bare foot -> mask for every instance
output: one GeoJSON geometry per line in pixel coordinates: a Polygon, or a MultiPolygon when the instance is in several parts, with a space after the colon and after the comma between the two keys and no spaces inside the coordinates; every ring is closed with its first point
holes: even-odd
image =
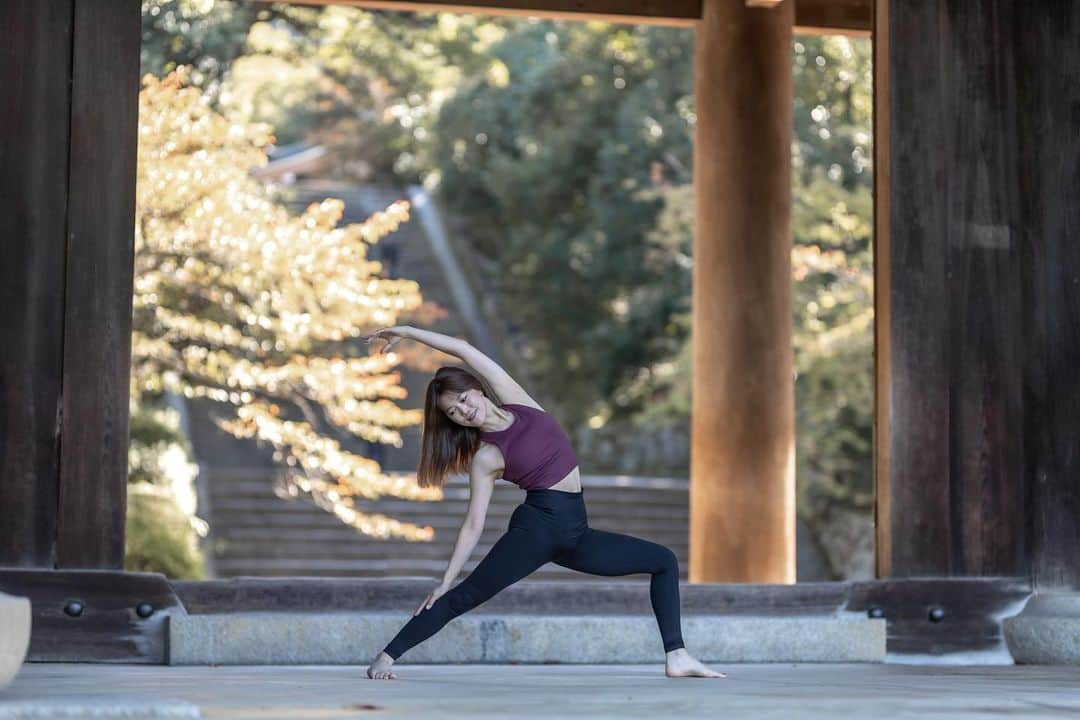
{"type": "Polygon", "coordinates": [[[381,652],[372,663],[367,670],[368,677],[372,679],[395,679],[398,677],[390,669],[394,662],[393,658],[384,652],[381,652]]]}
{"type": "Polygon", "coordinates": [[[726,674],[711,670],[692,656],[682,647],[666,654],[666,667],[665,674],[669,677],[701,677],[724,678],[726,674]]]}

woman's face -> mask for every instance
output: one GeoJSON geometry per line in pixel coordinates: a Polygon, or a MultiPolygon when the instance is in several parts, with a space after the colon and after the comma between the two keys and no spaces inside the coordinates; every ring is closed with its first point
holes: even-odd
{"type": "Polygon", "coordinates": [[[486,413],[485,397],[479,389],[471,389],[463,392],[444,391],[440,396],[437,404],[451,421],[466,427],[479,427],[484,420],[486,413]]]}

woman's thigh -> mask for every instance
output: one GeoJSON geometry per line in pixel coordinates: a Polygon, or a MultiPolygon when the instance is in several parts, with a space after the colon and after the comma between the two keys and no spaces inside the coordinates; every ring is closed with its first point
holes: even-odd
{"type": "Polygon", "coordinates": [[[556,564],[586,573],[605,576],[616,576],[637,573],[655,573],[664,571],[675,557],[673,552],[664,545],[630,535],[603,530],[590,527],[586,530],[573,548],[558,554],[554,560],[556,564]]]}
{"type": "Polygon", "coordinates": [[[461,584],[466,586],[474,592],[474,601],[482,602],[506,587],[527,576],[553,558],[555,551],[548,532],[541,527],[527,521],[527,516],[516,511],[509,527],[461,584]]]}

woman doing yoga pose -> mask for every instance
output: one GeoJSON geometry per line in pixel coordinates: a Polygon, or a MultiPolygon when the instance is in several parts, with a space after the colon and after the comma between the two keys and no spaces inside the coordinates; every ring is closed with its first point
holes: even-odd
{"type": "Polygon", "coordinates": [[[448,474],[469,473],[470,497],[465,519],[443,579],[414,611],[413,616],[372,662],[366,674],[373,679],[396,679],[391,666],[404,652],[435,634],[449,621],[474,608],[548,562],[595,575],[614,576],[641,573],[651,574],[650,599],[663,642],[667,676],[725,677],[703,665],[686,651],[681,634],[678,563],[673,551],[662,545],[632,536],[589,527],[577,459],[566,432],[501,366],[463,340],[407,326],[394,326],[363,337],[369,343],[380,337],[387,341],[384,352],[402,338],[414,339],[463,360],[477,375],[455,366],[440,367],[426,388],[418,483],[423,487],[443,484],[448,474]],[[525,501],[513,511],[507,529],[470,574],[458,585],[450,587],[479,540],[495,481],[501,477],[526,489],[525,501]],[[482,378],[501,403],[485,394],[482,378]]]}

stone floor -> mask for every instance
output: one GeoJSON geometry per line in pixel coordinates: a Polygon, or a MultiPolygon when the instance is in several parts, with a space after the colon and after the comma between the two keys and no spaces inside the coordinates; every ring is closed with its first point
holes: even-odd
{"type": "Polygon", "coordinates": [[[27,663],[11,685],[0,693],[0,718],[89,717],[189,717],[243,719],[292,718],[668,718],[677,717],[738,719],[743,718],[946,718],[953,720],[996,717],[1057,718],[1080,716],[1080,669],[1067,667],[1033,666],[952,666],[795,664],[712,665],[729,675],[726,679],[665,678],[661,665],[413,665],[402,662],[396,680],[370,681],[361,666],[287,666],[177,667],[129,665],[27,663]]]}

